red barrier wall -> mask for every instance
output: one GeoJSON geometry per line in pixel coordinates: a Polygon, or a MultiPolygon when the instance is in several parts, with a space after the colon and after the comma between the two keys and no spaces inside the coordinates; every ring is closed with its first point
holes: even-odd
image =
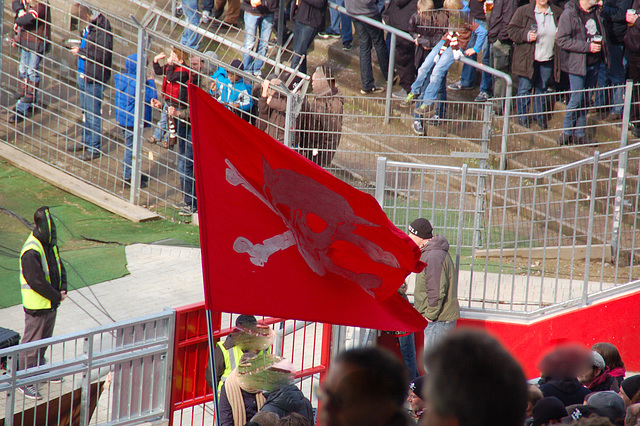
{"type": "Polygon", "coordinates": [[[502,322],[462,319],[458,320],[458,327],[476,327],[484,329],[500,339],[503,343],[520,362],[528,378],[538,377],[539,373],[536,367],[542,354],[555,344],[567,341],[582,343],[589,347],[598,342],[610,342],[618,348],[628,371],[640,371],[640,335],[638,331],[640,316],[640,291],[629,295],[615,298],[586,307],[568,311],[550,318],[540,320],[527,324],[518,324],[502,322]]]}

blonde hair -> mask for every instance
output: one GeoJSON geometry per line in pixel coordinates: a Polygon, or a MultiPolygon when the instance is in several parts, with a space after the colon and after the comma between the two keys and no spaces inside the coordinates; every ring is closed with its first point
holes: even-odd
{"type": "Polygon", "coordinates": [[[179,48],[174,46],[173,48],[172,46],[172,52],[175,54],[179,61],[181,61],[185,63],[190,60],[189,59],[189,54],[185,51],[179,48]]]}
{"type": "Polygon", "coordinates": [[[432,10],[434,9],[434,5],[433,0],[418,0],[417,7],[417,11],[419,12],[423,12],[427,11],[432,10]]]}
{"type": "Polygon", "coordinates": [[[444,0],[443,7],[443,9],[448,10],[459,10],[463,8],[463,5],[461,0],[444,0]]]}

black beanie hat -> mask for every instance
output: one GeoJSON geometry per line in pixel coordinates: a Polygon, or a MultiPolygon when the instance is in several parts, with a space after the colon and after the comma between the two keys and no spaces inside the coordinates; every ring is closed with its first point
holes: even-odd
{"type": "Polygon", "coordinates": [[[559,420],[568,415],[564,405],[560,399],[552,396],[541,399],[535,405],[532,412],[533,414],[533,426],[538,426],[546,424],[552,420],[559,420]]]}
{"type": "Polygon", "coordinates": [[[429,239],[433,237],[433,230],[432,226],[428,220],[423,218],[418,218],[411,223],[409,227],[409,232],[423,239],[429,239]]]}
{"type": "Polygon", "coordinates": [[[636,375],[626,379],[622,381],[621,386],[624,392],[630,400],[633,398],[640,388],[640,375],[636,375]]]}
{"type": "Polygon", "coordinates": [[[424,400],[423,395],[423,388],[425,376],[419,376],[412,381],[410,382],[409,389],[419,397],[419,398],[424,400]]]}

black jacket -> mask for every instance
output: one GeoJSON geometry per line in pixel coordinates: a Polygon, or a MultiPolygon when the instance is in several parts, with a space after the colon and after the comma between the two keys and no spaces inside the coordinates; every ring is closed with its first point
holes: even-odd
{"type": "Polygon", "coordinates": [[[13,11],[15,12],[15,25],[14,30],[20,31],[20,46],[26,49],[34,51],[38,53],[42,53],[49,50],[51,37],[51,13],[49,3],[43,0],[36,3],[34,8],[20,0],[14,0],[12,4],[13,11]],[[21,10],[28,12],[18,17],[21,10]]]}
{"type": "Polygon", "coordinates": [[[555,396],[562,401],[565,406],[576,404],[582,404],[586,395],[592,392],[580,383],[576,377],[571,379],[557,380],[550,379],[540,386],[540,389],[545,397],[555,396]]]}
{"type": "Polygon", "coordinates": [[[511,41],[508,35],[508,25],[518,7],[518,0],[496,0],[494,3],[494,7],[490,15],[487,28],[489,41],[490,43],[494,43],[498,40],[504,43],[511,44],[511,41]]]}
{"type": "MultiPolygon", "coordinates": [[[[221,388],[219,404],[220,426],[233,426],[235,425],[232,408],[228,399],[225,384],[221,388]]],[[[247,421],[251,419],[258,411],[256,397],[258,396],[254,393],[247,392],[241,389],[242,398],[244,403],[247,421]]]]}
{"type": "Polygon", "coordinates": [[[242,10],[253,15],[265,16],[275,12],[278,8],[279,4],[279,0],[262,0],[261,5],[257,7],[253,7],[250,0],[243,0],[241,6],[242,10]]]}
{"type": "MultiPolygon", "coordinates": [[[[624,39],[625,45],[628,50],[635,55],[640,54],[640,19],[637,19],[633,26],[629,27],[626,34],[624,39]]],[[[639,8],[636,10],[640,10],[640,0],[633,0],[633,7],[639,8]]]]}
{"type": "Polygon", "coordinates": [[[300,4],[298,6],[295,1],[291,3],[291,14],[294,20],[318,30],[323,30],[325,27],[325,22],[328,5],[328,0],[300,0],[300,4]]]}
{"type": "Polygon", "coordinates": [[[88,26],[89,30],[85,47],[81,49],[78,54],[85,60],[84,73],[86,77],[105,84],[111,77],[113,43],[113,36],[109,20],[104,15],[100,14],[92,20],[88,26]]]}
{"type": "Polygon", "coordinates": [[[624,44],[624,40],[628,27],[625,17],[626,15],[626,10],[631,8],[632,0],[606,0],[603,5],[601,17],[603,18],[604,27],[610,42],[619,45],[624,44]]]}
{"type": "Polygon", "coordinates": [[[40,241],[44,250],[50,273],[51,285],[47,281],[42,265],[40,255],[34,250],[29,250],[24,253],[20,260],[22,272],[29,286],[32,289],[43,297],[51,301],[52,309],[39,310],[23,309],[28,313],[32,315],[36,315],[43,312],[50,312],[56,310],[60,303],[61,299],[61,292],[67,290],[67,280],[66,271],[63,265],[61,267],[61,275],[58,271],[54,250],[57,244],[57,236],[55,224],[47,219],[45,212],[48,207],[40,207],[34,216],[36,223],[36,227],[33,231],[33,236],[40,241]]]}
{"type": "Polygon", "coordinates": [[[308,400],[296,385],[287,385],[277,390],[265,394],[266,401],[260,411],[272,412],[276,414],[281,418],[291,413],[297,413],[308,419],[311,424],[313,424],[313,409],[309,399],[308,400]]]}
{"type": "Polygon", "coordinates": [[[417,11],[417,6],[418,0],[392,0],[386,4],[382,16],[383,16],[385,23],[395,28],[408,32],[409,30],[409,22],[412,17],[417,11]]]}

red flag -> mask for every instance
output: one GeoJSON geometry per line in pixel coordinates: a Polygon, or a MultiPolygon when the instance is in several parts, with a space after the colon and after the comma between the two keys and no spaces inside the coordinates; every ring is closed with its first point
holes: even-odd
{"type": "Polygon", "coordinates": [[[421,271],[420,251],[407,235],[392,224],[373,197],[348,185],[238,117],[197,87],[190,85],[189,91],[205,291],[206,307],[212,310],[314,321],[388,330],[417,331],[425,328],[426,320],[396,292],[410,271],[421,271]]]}

